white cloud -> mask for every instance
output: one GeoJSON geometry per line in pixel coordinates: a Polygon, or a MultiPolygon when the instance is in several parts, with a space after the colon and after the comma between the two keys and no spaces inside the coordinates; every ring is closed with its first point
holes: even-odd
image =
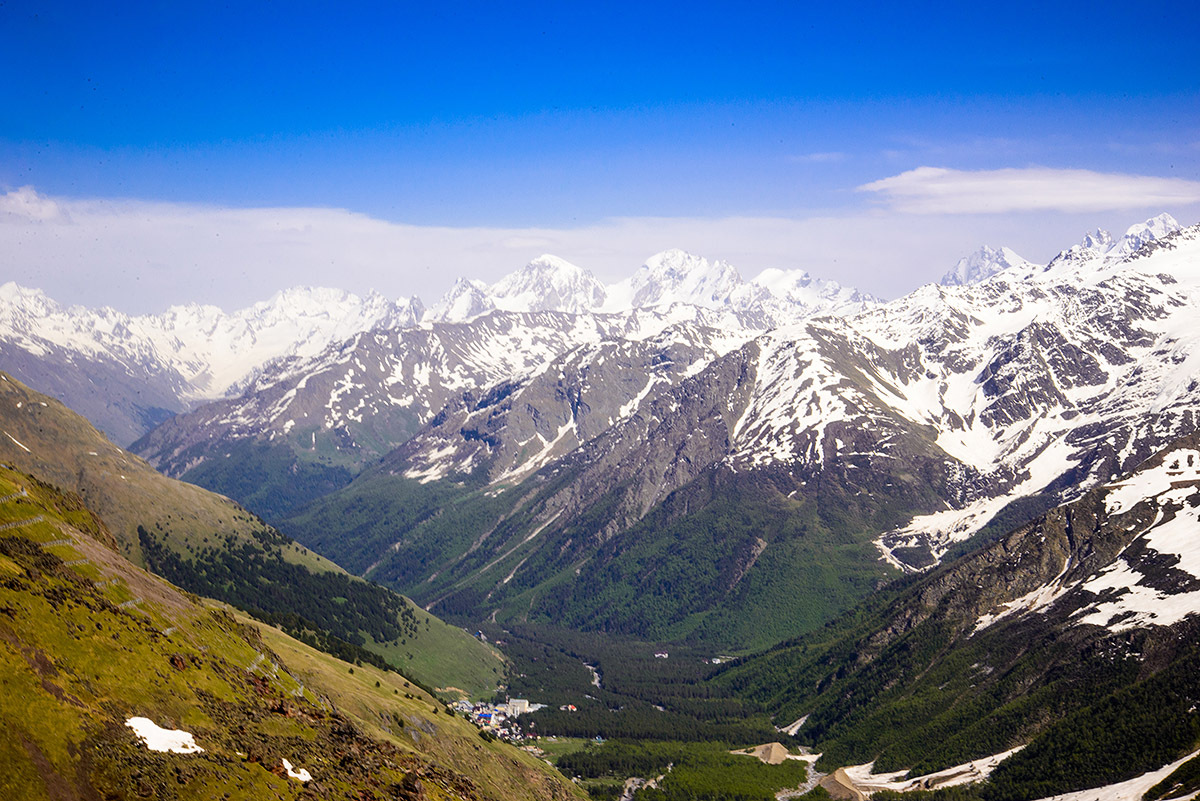
{"type": "MultiPolygon", "coordinates": [[[[0,215],[0,252],[4,257],[0,279],[42,289],[61,303],[110,306],[133,313],[158,312],[175,303],[203,302],[234,310],[296,285],[332,286],[361,294],[373,289],[394,298],[418,295],[431,304],[460,276],[491,282],[548,252],[591,270],[606,283],[624,279],[655,252],[674,247],[731,262],[748,278],[767,268],[799,269],[886,297],[894,297],[941,276],[960,258],[984,244],[1008,246],[1032,261],[1046,261],[1099,225],[1119,232],[1142,218],[1125,212],[1022,215],[907,214],[878,209],[809,217],[615,218],[576,228],[525,228],[418,226],[395,223],[344,210],[325,208],[228,208],[189,204],[46,197],[26,188],[3,201],[25,211],[0,215]]],[[[1200,218],[1200,204],[1152,208],[1152,212],[1169,211],[1185,223],[1200,218]]]]}
{"type": "Polygon", "coordinates": [[[60,218],[60,210],[58,205],[55,201],[38,194],[32,186],[24,186],[0,196],[0,213],[28,221],[48,221],[60,218]]]}
{"type": "Polygon", "coordinates": [[[1160,208],[1200,202],[1200,182],[1174,178],[1103,173],[1071,169],[1032,168],[967,171],[930,167],[919,168],[859,186],[858,191],[879,193],[889,208],[900,212],[920,214],[999,214],[1030,211],[1054,211],[1071,213],[1160,208]]]}

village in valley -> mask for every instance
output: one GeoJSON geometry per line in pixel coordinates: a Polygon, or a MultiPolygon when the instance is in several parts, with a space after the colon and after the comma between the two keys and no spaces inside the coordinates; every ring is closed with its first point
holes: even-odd
{"type": "MultiPolygon", "coordinates": [[[[545,704],[531,703],[526,699],[507,698],[504,703],[496,704],[459,700],[451,705],[452,709],[480,727],[482,731],[487,732],[499,738],[511,741],[521,741],[533,737],[524,731],[517,720],[518,716],[545,708],[545,704]]],[[[574,711],[573,705],[568,711],[574,711]]]]}

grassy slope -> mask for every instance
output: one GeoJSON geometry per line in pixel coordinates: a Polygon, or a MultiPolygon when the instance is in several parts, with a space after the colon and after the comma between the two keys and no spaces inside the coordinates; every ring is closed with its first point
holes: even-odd
{"type": "Polygon", "coordinates": [[[0,510],[15,522],[41,518],[0,531],[0,732],[0,796],[13,799],[87,796],[181,798],[292,798],[313,791],[326,798],[390,797],[412,793],[419,778],[427,798],[567,798],[575,791],[529,755],[499,743],[485,743],[465,721],[446,714],[440,703],[395,674],[347,665],[260,624],[248,625],[223,609],[212,608],[130,564],[103,542],[103,527],[74,501],[6,467],[0,470],[0,497],[28,492],[0,503],[0,510]],[[135,714],[193,733],[205,752],[191,755],[150,753],[122,723],[135,714]],[[316,780],[306,787],[277,773],[284,758],[311,771],[316,780]]]}
{"type": "Polygon", "coordinates": [[[247,624],[256,626],[267,646],[293,668],[293,674],[308,686],[319,687],[341,712],[353,718],[369,735],[447,764],[466,774],[492,798],[505,798],[520,794],[529,797],[570,797],[561,788],[562,779],[542,761],[521,750],[498,741],[486,742],[478,736],[478,730],[463,718],[448,714],[439,702],[412,686],[400,674],[381,671],[369,665],[356,666],[351,674],[346,664],[326,654],[313,650],[273,628],[244,618],[247,624]],[[401,729],[383,713],[390,706],[399,707],[408,722],[401,729]]]}
{"type": "MultiPolygon", "coordinates": [[[[184,560],[218,559],[229,543],[246,546],[266,557],[301,566],[321,585],[320,574],[345,574],[338,565],[295,542],[283,542],[267,525],[225,497],[161,475],[141,459],[114,446],[90,424],[57,401],[32,390],[0,372],[0,457],[3,461],[78,494],[111,530],[123,554],[139,565],[147,562],[137,531],[140,526],[162,540],[168,550],[184,560]]],[[[419,626],[415,636],[378,643],[369,641],[367,646],[430,685],[461,688],[471,696],[489,695],[502,677],[504,666],[500,656],[459,629],[443,624],[435,618],[419,626]]],[[[183,582],[189,589],[220,596],[216,587],[183,582]]],[[[413,606],[418,618],[430,616],[413,606]]],[[[289,611],[262,606],[267,611],[289,611]]]]}
{"type": "MultiPolygon", "coordinates": [[[[8,436],[0,436],[0,459],[82,497],[88,507],[104,520],[118,540],[122,553],[136,564],[144,564],[137,535],[137,526],[166,531],[174,548],[199,547],[204,537],[218,531],[246,538],[266,525],[226,497],[160,475],[148,463],[112,444],[88,422],[57,401],[29,388],[0,372],[0,429],[8,436]]],[[[295,544],[286,551],[286,558],[316,571],[339,571],[338,566],[301,546],[295,544]]]]}
{"type": "Polygon", "coordinates": [[[461,628],[449,624],[417,607],[418,633],[411,645],[394,642],[368,645],[369,649],[378,652],[391,663],[431,684],[442,695],[470,697],[480,700],[490,698],[496,685],[503,680],[505,671],[504,658],[498,651],[477,640],[461,628]]]}

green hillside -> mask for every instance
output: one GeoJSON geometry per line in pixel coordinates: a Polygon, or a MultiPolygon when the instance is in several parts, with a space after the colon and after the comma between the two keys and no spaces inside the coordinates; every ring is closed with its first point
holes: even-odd
{"type": "Polygon", "coordinates": [[[285,537],[230,500],[207,490],[162,476],[142,460],[114,446],[83,419],[58,402],[0,374],[0,460],[76,494],[106,527],[124,555],[189,591],[228,602],[279,625],[316,646],[348,658],[383,661],[404,669],[429,686],[457,688],[470,697],[489,696],[504,676],[503,657],[458,628],[445,625],[398,594],[350,575],[337,565],[285,537]]]}
{"type": "Polygon", "coordinates": [[[440,702],[397,673],[343,662],[318,652],[272,628],[205,603],[129,563],[107,543],[103,525],[75,499],[5,466],[0,476],[0,632],[0,795],[6,799],[113,798],[320,798],[553,799],[574,797],[576,791],[539,761],[503,743],[483,741],[471,725],[449,714],[440,702]],[[190,732],[202,753],[149,752],[125,723],[133,717],[146,717],[162,728],[190,732]],[[312,774],[308,784],[288,777],[283,760],[312,774]]]}

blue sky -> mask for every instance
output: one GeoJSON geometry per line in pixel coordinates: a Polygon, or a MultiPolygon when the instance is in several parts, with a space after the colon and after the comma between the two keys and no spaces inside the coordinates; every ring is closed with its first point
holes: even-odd
{"type": "Polygon", "coordinates": [[[149,307],[194,299],[236,306],[297,279],[397,294],[437,295],[446,270],[491,279],[557,244],[565,257],[615,279],[659,248],[676,246],[732,260],[749,276],[766,266],[801,267],[887,295],[938,277],[957,256],[998,235],[1028,258],[1047,259],[1095,224],[1118,228],[1166,209],[1188,224],[1200,219],[1200,14],[1192,3],[1122,4],[808,4],[361,4],[23,3],[0,3],[0,192],[29,187],[78,226],[102,214],[90,235],[107,239],[95,248],[81,230],[66,234],[10,205],[0,233],[12,276],[76,303],[108,293],[149,307]],[[915,211],[879,182],[908,175],[905,192],[919,191],[922,166],[993,177],[1004,195],[1006,170],[1032,170],[1054,187],[1083,171],[1176,183],[1113,184],[1112,198],[1089,183],[1093,204],[915,211]],[[344,210],[338,226],[319,213],[311,222],[326,232],[320,245],[335,255],[364,217],[392,233],[323,281],[329,260],[277,273],[296,253],[239,227],[221,228],[230,211],[344,210]],[[191,233],[179,240],[200,261],[172,262],[169,243],[148,241],[127,215],[180,217],[193,213],[191,233]],[[223,231],[247,251],[234,272],[203,285],[183,279],[187,271],[232,259],[191,242],[223,231]],[[782,233],[756,251],[752,225],[730,225],[730,219],[794,223],[795,248],[782,233]],[[855,240],[856,224],[877,242],[835,262],[840,236],[855,240]],[[113,269],[139,285],[120,294],[113,269]],[[465,239],[435,232],[476,231],[465,239]]]}

